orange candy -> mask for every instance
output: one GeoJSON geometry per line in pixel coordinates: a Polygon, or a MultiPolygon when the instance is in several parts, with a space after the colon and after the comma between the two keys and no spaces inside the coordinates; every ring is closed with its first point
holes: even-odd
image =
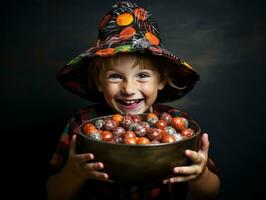
{"type": "Polygon", "coordinates": [[[155,35],[150,32],[149,32],[145,33],[145,35],[146,39],[154,45],[157,45],[155,46],[159,45],[160,41],[159,40],[155,35]]]}
{"type": "Polygon", "coordinates": [[[167,123],[166,121],[160,119],[160,121],[159,119],[156,123],[156,127],[160,129],[162,129],[166,128],[168,124],[167,123]]]}
{"type": "Polygon", "coordinates": [[[137,144],[150,144],[150,140],[146,137],[139,137],[138,141],[137,139],[137,144]]]}
{"type": "Polygon", "coordinates": [[[174,117],[172,120],[172,126],[176,129],[180,131],[181,131],[187,128],[189,124],[188,123],[187,119],[182,117],[174,117]]]}
{"type": "Polygon", "coordinates": [[[135,137],[127,137],[126,139],[125,137],[123,143],[126,144],[137,144],[137,140],[139,140],[135,137]]]}
{"type": "Polygon", "coordinates": [[[185,128],[187,129],[183,129],[181,132],[181,135],[184,137],[190,137],[194,134],[194,130],[190,128],[185,128]]]}
{"type": "Polygon", "coordinates": [[[102,131],[101,136],[102,134],[102,139],[103,141],[107,141],[107,142],[112,140],[113,138],[113,134],[109,131],[102,131]]]}
{"type": "Polygon", "coordinates": [[[147,113],[146,118],[148,123],[149,122],[151,124],[156,124],[156,123],[159,119],[157,115],[153,113],[147,113]]]}
{"type": "Polygon", "coordinates": [[[129,13],[124,13],[120,15],[119,15],[116,20],[117,25],[122,26],[126,26],[132,23],[134,19],[132,15],[129,13]]]}
{"type": "Polygon", "coordinates": [[[125,133],[123,135],[124,138],[136,138],[136,134],[132,131],[129,130],[125,131],[125,133]]]}
{"type": "Polygon", "coordinates": [[[163,136],[162,141],[162,143],[172,143],[176,142],[176,138],[175,140],[174,136],[168,134],[168,135],[163,136]]]}
{"type": "Polygon", "coordinates": [[[119,123],[123,120],[123,116],[120,114],[115,114],[110,118],[113,120],[117,122],[117,124],[121,124],[119,123]]]}
{"type": "Polygon", "coordinates": [[[95,124],[89,123],[87,123],[83,125],[82,130],[85,135],[89,135],[94,132],[96,132],[97,129],[96,128],[94,125],[95,124]]]}

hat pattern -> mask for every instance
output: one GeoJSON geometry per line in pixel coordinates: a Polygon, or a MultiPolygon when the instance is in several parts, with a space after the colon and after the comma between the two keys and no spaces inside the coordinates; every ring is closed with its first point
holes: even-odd
{"type": "Polygon", "coordinates": [[[155,20],[148,11],[134,3],[126,1],[121,1],[114,5],[111,10],[104,15],[99,24],[98,31],[99,31],[96,45],[92,47],[69,62],[58,74],[58,79],[66,89],[84,98],[94,101],[100,101],[100,94],[96,95],[90,95],[92,91],[87,86],[87,81],[81,66],[86,62],[89,62],[89,59],[96,56],[101,57],[113,56],[116,54],[124,52],[132,52],[149,53],[167,58],[171,62],[173,63],[178,73],[184,75],[186,78],[185,82],[180,85],[184,86],[185,84],[184,90],[177,91],[176,89],[167,88],[168,92],[176,92],[176,94],[168,95],[168,98],[162,98],[163,94],[159,97],[164,101],[168,101],[178,99],[192,88],[199,77],[191,66],[177,57],[175,55],[164,48],[161,41],[159,28],[155,20]]]}
{"type": "MultiPolygon", "coordinates": [[[[159,28],[156,23],[153,17],[143,8],[139,7],[135,4],[128,2],[120,2],[114,6],[112,10],[105,15],[101,21],[99,27],[99,34],[97,43],[96,47],[89,49],[88,52],[91,55],[92,52],[99,56],[111,56],[117,53],[124,52],[139,51],[147,49],[149,47],[154,46],[155,50],[160,43],[159,32],[159,28]]],[[[159,48],[157,52],[160,52],[159,48]]]]}

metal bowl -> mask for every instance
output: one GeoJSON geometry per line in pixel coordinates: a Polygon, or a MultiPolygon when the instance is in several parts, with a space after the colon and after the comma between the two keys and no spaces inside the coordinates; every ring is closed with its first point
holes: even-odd
{"type": "Polygon", "coordinates": [[[77,151],[80,153],[93,153],[95,157],[94,161],[99,161],[104,163],[104,172],[108,173],[109,177],[116,182],[141,182],[158,181],[171,176],[173,167],[178,166],[189,165],[190,161],[184,154],[185,150],[188,149],[197,151],[198,149],[199,138],[201,130],[199,126],[195,121],[189,120],[189,127],[196,131],[192,137],[186,138],[174,143],[165,143],[140,145],[136,145],[113,143],[95,140],[90,138],[81,132],[82,125],[88,122],[94,122],[98,119],[104,119],[111,116],[106,116],[104,117],[96,118],[85,122],[79,127],[78,143],[78,147],[77,151]]]}

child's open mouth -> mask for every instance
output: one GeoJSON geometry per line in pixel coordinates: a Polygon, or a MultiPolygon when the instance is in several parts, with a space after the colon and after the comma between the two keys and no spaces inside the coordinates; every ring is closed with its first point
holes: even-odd
{"type": "Polygon", "coordinates": [[[135,105],[141,102],[143,99],[129,100],[127,100],[119,99],[118,102],[123,105],[126,106],[135,105]]]}

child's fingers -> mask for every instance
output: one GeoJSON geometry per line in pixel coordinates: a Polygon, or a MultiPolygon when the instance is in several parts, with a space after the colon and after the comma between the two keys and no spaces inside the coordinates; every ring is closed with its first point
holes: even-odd
{"type": "Polygon", "coordinates": [[[76,159],[79,163],[87,163],[85,162],[90,161],[94,159],[94,155],[91,153],[86,153],[84,154],[77,154],[75,155],[76,159]]]}
{"type": "Polygon", "coordinates": [[[186,150],[185,152],[186,156],[190,158],[192,162],[196,164],[200,164],[202,161],[202,157],[198,154],[200,153],[190,150],[186,150]]]}
{"type": "Polygon", "coordinates": [[[163,184],[176,183],[181,182],[185,182],[191,180],[195,178],[195,177],[194,173],[193,175],[180,176],[172,177],[168,179],[163,180],[163,184]]]}
{"type": "Polygon", "coordinates": [[[170,183],[175,183],[186,182],[190,180],[195,179],[195,175],[190,175],[186,176],[183,176],[171,177],[169,180],[170,183]]]}
{"type": "Polygon", "coordinates": [[[184,167],[175,167],[173,170],[174,174],[184,175],[188,175],[195,174],[198,172],[197,169],[197,167],[195,166],[186,166],[184,167]]]}
{"type": "Polygon", "coordinates": [[[201,147],[201,151],[206,152],[208,153],[209,147],[209,142],[208,135],[209,134],[205,133],[202,135],[201,142],[202,142],[201,147]]]}
{"type": "Polygon", "coordinates": [[[76,153],[76,137],[77,137],[75,133],[72,137],[70,144],[69,155],[69,156],[77,154],[76,153]]]}
{"type": "Polygon", "coordinates": [[[108,181],[112,181],[107,178],[109,178],[108,174],[101,172],[97,171],[93,171],[91,174],[91,178],[98,179],[96,180],[108,181]]]}
{"type": "Polygon", "coordinates": [[[90,170],[90,171],[103,169],[104,167],[103,163],[99,162],[95,162],[97,163],[89,163],[84,166],[85,171],[86,170],[90,170]]]}

